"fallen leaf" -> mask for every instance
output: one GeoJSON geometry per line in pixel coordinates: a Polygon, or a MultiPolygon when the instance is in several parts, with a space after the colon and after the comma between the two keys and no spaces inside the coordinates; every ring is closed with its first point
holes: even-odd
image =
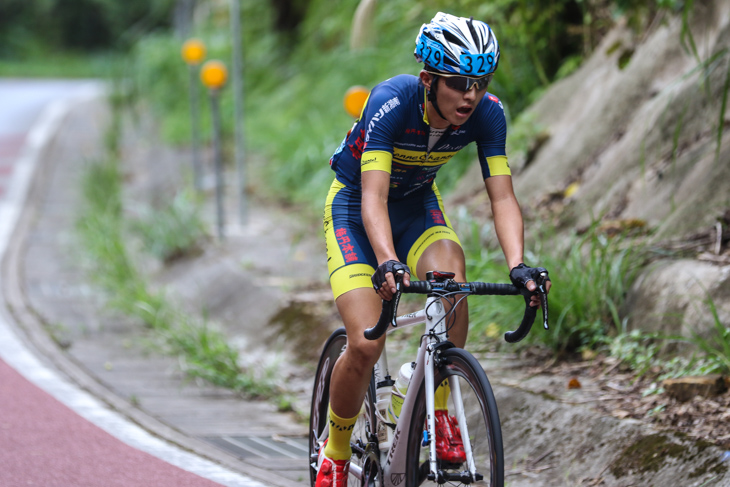
{"type": "Polygon", "coordinates": [[[610,414],[615,417],[620,419],[624,419],[632,414],[628,411],[622,410],[615,410],[610,414]]]}
{"type": "Polygon", "coordinates": [[[580,389],[582,386],[580,382],[577,378],[573,378],[572,377],[568,383],[568,389],[580,389]]]}

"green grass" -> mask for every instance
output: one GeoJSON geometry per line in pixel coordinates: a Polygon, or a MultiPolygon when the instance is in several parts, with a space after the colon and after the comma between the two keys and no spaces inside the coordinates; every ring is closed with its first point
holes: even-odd
{"type": "Polygon", "coordinates": [[[142,206],[138,211],[140,216],[130,223],[131,230],[140,237],[144,249],[166,264],[175,260],[195,253],[200,250],[201,245],[207,237],[207,226],[201,214],[202,197],[189,189],[180,192],[169,202],[157,209],[142,206]]]}
{"type": "Polygon", "coordinates": [[[725,374],[730,373],[730,327],[723,324],[720,319],[716,304],[710,296],[708,295],[704,303],[708,308],[712,314],[714,327],[714,335],[712,339],[704,338],[698,335],[693,336],[692,342],[705,354],[706,361],[709,365],[708,373],[721,373],[725,374]]]}
{"type": "MultiPolygon", "coordinates": [[[[631,284],[642,267],[644,256],[638,241],[627,236],[607,237],[595,225],[582,235],[574,234],[559,248],[552,245],[558,241],[554,229],[544,229],[533,240],[538,243],[527,244],[535,250],[525,256],[527,265],[546,267],[550,273],[553,289],[549,296],[549,305],[551,328],[547,331],[537,324],[526,341],[542,344],[557,352],[572,352],[585,348],[598,348],[609,333],[614,333],[621,325],[619,312],[631,284]]],[[[473,301],[470,305],[473,327],[477,332],[494,338],[496,328],[500,333],[517,327],[525,305],[520,298],[492,298],[473,301]]],[[[499,282],[507,281],[507,269],[500,250],[486,248],[478,232],[475,228],[466,244],[468,274],[471,279],[499,282]]]]}

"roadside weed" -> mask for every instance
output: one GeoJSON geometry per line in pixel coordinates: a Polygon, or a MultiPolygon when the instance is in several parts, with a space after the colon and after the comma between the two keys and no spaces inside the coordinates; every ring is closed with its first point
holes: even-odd
{"type": "Polygon", "coordinates": [[[124,230],[121,191],[122,178],[116,158],[110,157],[105,160],[92,163],[88,165],[82,179],[84,207],[78,220],[77,227],[91,277],[109,294],[109,306],[127,315],[138,319],[150,329],[158,344],[166,353],[178,357],[183,369],[188,376],[204,379],[216,385],[229,388],[250,396],[277,397],[279,393],[271,380],[262,380],[250,371],[239,366],[238,351],[229,345],[225,333],[204,320],[185,315],[163,292],[153,292],[142,275],[134,266],[129,257],[124,230]]]}
{"type": "Polygon", "coordinates": [[[201,242],[207,237],[207,227],[201,215],[201,198],[189,189],[180,192],[169,202],[159,209],[143,207],[138,210],[140,215],[138,219],[133,220],[130,225],[132,231],[141,238],[144,250],[150,253],[163,262],[168,263],[196,252],[200,247],[201,242]]]}
{"type": "Polygon", "coordinates": [[[726,326],[721,322],[718,311],[713,299],[708,295],[704,303],[708,306],[713,318],[715,333],[712,339],[704,338],[697,334],[690,340],[705,354],[710,369],[707,373],[730,373],[730,327],[726,326]]]}
{"type": "Polygon", "coordinates": [[[659,382],[665,379],[686,376],[698,376],[712,374],[726,374],[730,372],[730,329],[722,324],[714,301],[709,296],[702,302],[707,305],[713,317],[715,332],[711,339],[705,338],[696,333],[691,338],[663,335],[659,333],[647,333],[637,329],[627,332],[624,325],[616,337],[608,338],[604,341],[611,356],[617,358],[627,367],[642,376],[652,369],[659,382]],[[669,358],[661,353],[662,346],[672,342],[690,344],[695,347],[690,354],[678,355],[669,358]]]}
{"type": "MultiPolygon", "coordinates": [[[[620,329],[621,323],[619,312],[631,284],[637,275],[643,261],[643,246],[636,240],[624,234],[610,237],[599,230],[598,225],[594,225],[582,234],[574,234],[558,246],[555,230],[547,227],[539,232],[532,247],[534,251],[525,256],[528,265],[539,265],[548,269],[555,291],[550,294],[551,329],[547,331],[535,328],[529,336],[528,341],[540,343],[557,352],[572,352],[584,348],[598,348],[612,328],[620,329]]],[[[474,229],[470,239],[466,240],[468,274],[476,279],[504,282],[507,277],[506,266],[499,250],[487,250],[474,229]]],[[[492,299],[487,303],[481,303],[475,299],[471,314],[474,327],[486,331],[489,323],[498,323],[503,330],[517,327],[524,304],[521,300],[492,299]]]]}

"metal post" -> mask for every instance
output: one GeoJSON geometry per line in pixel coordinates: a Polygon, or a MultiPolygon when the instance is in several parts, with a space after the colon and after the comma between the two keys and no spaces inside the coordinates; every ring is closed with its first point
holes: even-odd
{"type": "Polygon", "coordinates": [[[235,120],[234,126],[235,144],[235,157],[238,176],[239,216],[241,225],[247,224],[246,192],[245,185],[245,168],[243,122],[243,89],[242,66],[242,47],[240,13],[240,0],[231,0],[230,12],[233,48],[233,60],[232,64],[233,68],[233,88],[235,120]]]}
{"type": "Polygon", "coordinates": [[[221,146],[221,123],[219,105],[219,91],[214,89],[210,91],[211,110],[213,126],[213,140],[214,158],[216,182],[216,194],[217,222],[218,236],[220,240],[224,239],[224,213],[223,198],[224,194],[223,175],[223,166],[221,146]]]}
{"type": "Polygon", "coordinates": [[[194,188],[198,191],[202,191],[202,168],[199,145],[200,124],[199,107],[199,91],[197,83],[197,75],[198,67],[193,65],[189,65],[190,81],[190,88],[191,122],[192,161],[193,165],[194,188]]]}

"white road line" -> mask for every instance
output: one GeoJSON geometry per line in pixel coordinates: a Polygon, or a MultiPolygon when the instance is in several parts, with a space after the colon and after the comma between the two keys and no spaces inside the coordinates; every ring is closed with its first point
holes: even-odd
{"type": "MultiPolygon", "coordinates": [[[[264,487],[264,485],[183,450],[157,438],[112,410],[97,399],[79,388],[56,371],[45,366],[25,345],[16,335],[9,324],[10,319],[4,306],[0,306],[0,357],[27,379],[88,420],[130,446],[153,455],[180,468],[229,487],[264,487]]],[[[51,103],[43,112],[28,134],[24,148],[14,166],[9,192],[0,201],[0,261],[5,254],[13,230],[26,199],[29,186],[43,148],[48,143],[72,104],[102,96],[103,88],[100,83],[86,83],[73,96],[51,103]]]]}

